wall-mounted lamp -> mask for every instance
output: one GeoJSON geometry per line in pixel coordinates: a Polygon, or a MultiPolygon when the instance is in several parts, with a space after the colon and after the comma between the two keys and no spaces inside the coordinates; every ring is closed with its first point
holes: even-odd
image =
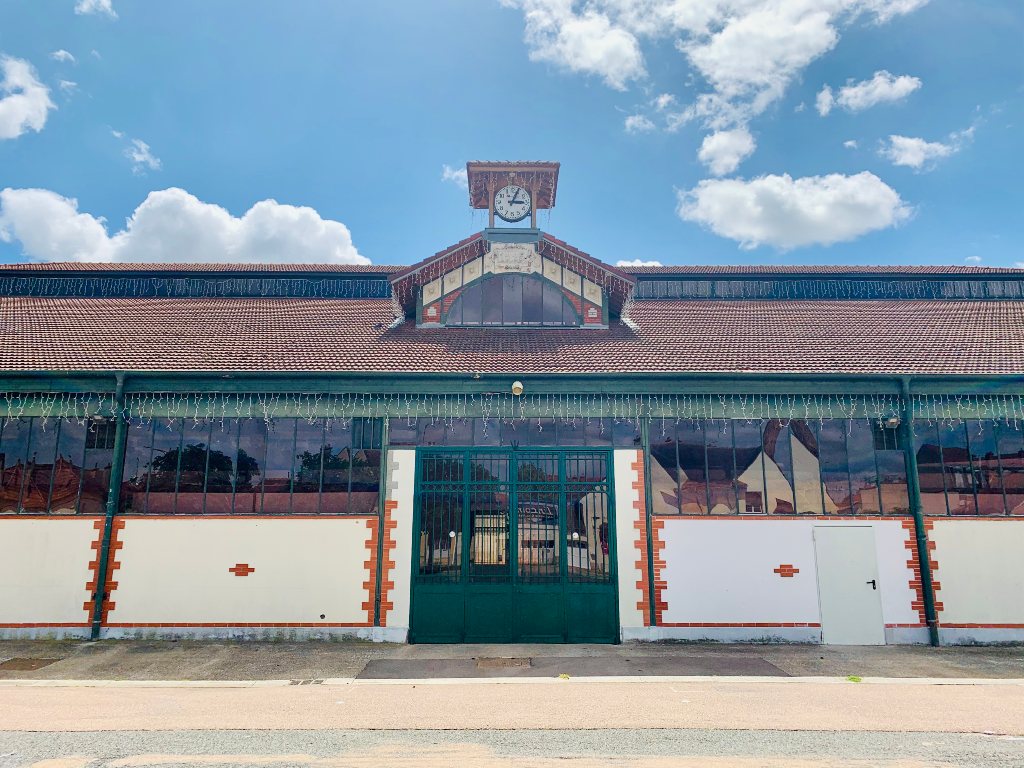
{"type": "Polygon", "coordinates": [[[884,421],[886,428],[891,429],[896,429],[901,425],[901,420],[899,416],[890,416],[884,421]]]}
{"type": "Polygon", "coordinates": [[[512,383],[511,387],[511,391],[514,396],[521,396],[524,390],[524,384],[520,381],[517,380],[512,383]]]}

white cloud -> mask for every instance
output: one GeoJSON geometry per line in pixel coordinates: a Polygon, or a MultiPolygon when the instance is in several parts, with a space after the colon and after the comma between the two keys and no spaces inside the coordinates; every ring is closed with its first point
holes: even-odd
{"type": "Polygon", "coordinates": [[[972,125],[967,129],[951,133],[948,138],[948,143],[930,142],[918,137],[908,137],[900,135],[890,135],[887,142],[883,142],[878,154],[889,160],[895,165],[908,167],[918,170],[930,170],[940,160],[958,152],[973,139],[976,126],[972,125]]]}
{"type": "Polygon", "coordinates": [[[625,130],[629,133],[634,133],[649,132],[655,129],[655,125],[650,119],[643,115],[639,114],[629,115],[625,120],[625,130]]]}
{"type": "Polygon", "coordinates": [[[876,71],[871,79],[855,83],[851,81],[838,90],[838,95],[833,96],[832,89],[826,85],[818,95],[817,100],[818,111],[823,116],[827,115],[835,105],[853,113],[861,111],[882,103],[890,103],[902,100],[921,87],[922,83],[919,78],[907,75],[894,76],[886,70],[876,71]]]}
{"type": "Polygon", "coordinates": [[[756,142],[745,126],[729,131],[719,131],[705,137],[698,153],[698,159],[705,164],[713,175],[720,176],[731,173],[737,169],[741,162],[752,154],[756,148],[756,142]]]}
{"type": "Polygon", "coordinates": [[[465,190],[468,190],[468,173],[466,168],[454,168],[446,164],[442,165],[442,181],[453,183],[465,190]]]}
{"type": "Polygon", "coordinates": [[[269,199],[255,203],[242,217],[236,217],[220,206],[203,202],[183,190],[174,188],[151,192],[118,232],[109,235],[105,219],[79,212],[77,201],[43,189],[5,189],[0,192],[0,240],[20,242],[23,252],[35,261],[79,261],[264,263],[277,262],[370,263],[354,246],[348,228],[340,222],[323,219],[315,209],[281,204],[269,199]]]}
{"type": "Polygon", "coordinates": [[[843,141],[843,147],[849,149],[858,149],[859,145],[857,140],[851,140],[843,141]]]}
{"type": "Polygon", "coordinates": [[[655,260],[643,260],[638,258],[633,260],[620,260],[616,262],[615,266],[621,268],[659,267],[663,266],[662,262],[655,260]]]}
{"type": "Polygon", "coordinates": [[[76,82],[62,79],[58,81],[58,85],[61,91],[66,94],[69,94],[77,90],[78,85],[76,82]]]}
{"type": "Polygon", "coordinates": [[[69,52],[63,49],[56,50],[50,54],[50,58],[61,63],[76,63],[75,57],[69,52]]]}
{"type": "Polygon", "coordinates": [[[982,261],[982,257],[975,255],[965,257],[964,261],[971,264],[978,264],[982,261]]]}
{"type": "Polygon", "coordinates": [[[97,14],[106,15],[112,18],[116,19],[117,15],[112,5],[112,0],[77,0],[74,10],[76,14],[97,14]]]}
{"type": "Polygon", "coordinates": [[[769,175],[750,180],[704,180],[691,190],[680,192],[678,214],[682,219],[700,224],[719,235],[739,242],[744,250],[767,244],[783,250],[812,245],[826,245],[855,239],[867,233],[899,225],[912,215],[913,209],[902,200],[898,193],[873,174],[863,172],[852,176],[836,174],[793,179],[788,175],[769,175]]]}
{"type": "Polygon", "coordinates": [[[660,112],[664,111],[670,107],[675,105],[676,101],[676,97],[674,95],[667,93],[662,93],[655,97],[651,102],[652,106],[658,111],[660,112]]]}
{"type": "Polygon", "coordinates": [[[49,111],[56,108],[50,98],[49,89],[38,80],[34,69],[27,61],[9,57],[0,57],[0,72],[4,76],[0,82],[0,140],[17,138],[28,130],[41,131],[47,120],[49,111]]]}
{"type": "Polygon", "coordinates": [[[132,162],[132,172],[137,175],[144,174],[146,170],[160,170],[162,166],[161,160],[152,154],[151,149],[147,143],[139,139],[131,139],[128,146],[124,150],[123,155],[132,162]]]}

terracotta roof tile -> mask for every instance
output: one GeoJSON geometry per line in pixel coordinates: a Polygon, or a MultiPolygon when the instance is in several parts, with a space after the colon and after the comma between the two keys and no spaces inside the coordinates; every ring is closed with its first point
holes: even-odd
{"type": "Polygon", "coordinates": [[[0,371],[81,370],[287,372],[349,372],[656,373],[711,372],[889,374],[1024,374],[1024,302],[918,301],[639,301],[631,309],[636,331],[618,322],[606,330],[562,329],[419,329],[407,322],[391,330],[392,308],[389,300],[259,299],[71,299],[0,297],[0,371]]]}

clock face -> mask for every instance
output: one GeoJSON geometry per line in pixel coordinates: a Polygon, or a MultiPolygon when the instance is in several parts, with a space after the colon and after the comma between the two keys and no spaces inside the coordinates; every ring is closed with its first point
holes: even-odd
{"type": "Polygon", "coordinates": [[[528,216],[531,210],[531,199],[529,194],[523,187],[516,185],[508,185],[499,190],[495,195],[494,204],[494,212],[505,221],[514,223],[522,220],[528,216]]]}

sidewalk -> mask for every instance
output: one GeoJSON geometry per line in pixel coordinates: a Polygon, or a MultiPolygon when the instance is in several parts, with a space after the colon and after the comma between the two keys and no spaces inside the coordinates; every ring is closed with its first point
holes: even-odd
{"type": "Polygon", "coordinates": [[[398,645],[351,642],[102,641],[98,642],[0,641],[0,679],[95,680],[268,680],[486,678],[530,677],[537,678],[616,676],[628,677],[707,676],[911,678],[1024,679],[1024,647],[955,647],[935,648],[916,646],[861,647],[729,644],[518,645],[398,645]]]}

